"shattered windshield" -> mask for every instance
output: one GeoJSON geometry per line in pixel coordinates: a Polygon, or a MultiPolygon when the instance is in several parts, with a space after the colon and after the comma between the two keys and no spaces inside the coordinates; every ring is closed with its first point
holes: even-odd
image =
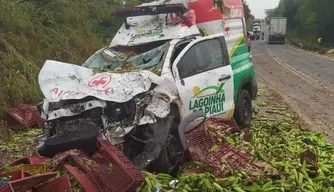
{"type": "Polygon", "coordinates": [[[162,70],[163,61],[169,46],[169,42],[163,41],[165,42],[159,42],[157,47],[157,43],[151,44],[147,44],[139,46],[133,47],[111,48],[105,48],[98,51],[87,60],[83,65],[85,67],[96,70],[103,71],[120,73],[125,72],[130,72],[144,70],[149,70],[155,74],[160,75],[162,70]]]}

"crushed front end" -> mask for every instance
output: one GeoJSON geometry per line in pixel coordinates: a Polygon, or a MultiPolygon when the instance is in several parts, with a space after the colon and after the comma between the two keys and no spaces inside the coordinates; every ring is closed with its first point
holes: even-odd
{"type": "Polygon", "coordinates": [[[58,152],[62,152],[70,149],[83,148],[89,151],[94,151],[95,149],[96,138],[101,137],[110,140],[115,144],[122,142],[124,134],[125,135],[141,122],[140,120],[144,113],[144,110],[151,98],[151,94],[141,94],[124,103],[120,103],[98,100],[96,98],[90,97],[83,99],[63,101],[55,103],[49,103],[45,100],[43,104],[49,107],[48,112],[44,112],[45,106],[43,109],[42,113],[46,114],[45,133],[42,138],[38,148],[41,155],[47,156],[51,156],[58,152]]]}
{"type": "Polygon", "coordinates": [[[39,137],[39,144],[38,149],[40,154],[44,156],[51,157],[57,153],[73,149],[83,149],[89,153],[96,152],[96,138],[102,138],[108,140],[114,145],[119,144],[123,145],[124,151],[129,158],[139,169],[144,169],[152,162],[159,157],[161,151],[168,138],[172,126],[176,126],[172,122],[175,117],[170,115],[170,108],[172,101],[176,99],[177,90],[175,86],[169,79],[163,78],[147,70],[142,70],[135,72],[116,73],[110,72],[97,72],[90,68],[49,60],[44,65],[39,76],[39,82],[45,98],[40,108],[42,116],[45,120],[44,134],[39,137]],[[136,140],[136,142],[129,142],[129,140],[136,140]],[[139,140],[142,146],[137,145],[139,140]]]}

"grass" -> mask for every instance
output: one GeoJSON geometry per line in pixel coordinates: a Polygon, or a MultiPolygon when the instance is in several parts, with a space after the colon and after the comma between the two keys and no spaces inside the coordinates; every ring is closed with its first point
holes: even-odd
{"type": "Polygon", "coordinates": [[[119,1],[113,0],[92,0],[88,1],[84,0],[71,1],[65,0],[54,0],[28,1],[18,4],[18,1],[10,0],[0,0],[0,120],[8,107],[17,107],[27,103],[37,103],[41,101],[43,96],[40,91],[38,83],[38,73],[44,62],[48,59],[57,60],[70,63],[81,64],[91,55],[97,50],[108,44],[113,36],[121,25],[122,21],[112,15],[114,9],[121,6],[119,1]]]}
{"type": "Polygon", "coordinates": [[[289,31],[288,34],[288,39],[290,43],[298,47],[300,47],[300,44],[304,45],[302,47],[302,48],[310,51],[319,51],[320,48],[318,44],[317,43],[317,39],[314,37],[302,37],[295,32],[293,31],[289,31]]]}
{"type": "Polygon", "coordinates": [[[310,36],[304,37],[297,33],[298,32],[293,31],[289,30],[291,31],[288,31],[288,41],[293,45],[297,47],[301,48],[300,44],[302,44],[302,48],[309,51],[315,52],[319,52],[320,50],[321,49],[325,50],[329,50],[333,48],[333,46],[327,45],[326,44],[321,47],[319,45],[317,42],[317,38],[314,36],[310,36]]]}

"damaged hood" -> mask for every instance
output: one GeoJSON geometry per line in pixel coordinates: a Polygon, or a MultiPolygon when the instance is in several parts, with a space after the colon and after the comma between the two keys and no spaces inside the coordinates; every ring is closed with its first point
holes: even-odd
{"type": "MultiPolygon", "coordinates": [[[[191,26],[187,26],[184,22],[181,21],[179,17],[174,14],[143,15],[142,16],[130,17],[127,18],[128,25],[131,26],[127,29],[124,23],[118,31],[109,45],[109,47],[126,46],[133,46],[145,44],[158,41],[169,40],[191,36],[196,35],[200,35],[200,31],[196,25],[196,15],[193,10],[189,10],[184,16],[191,22],[191,26]]],[[[187,0],[173,0],[167,1],[163,0],[160,0],[142,4],[139,6],[150,6],[168,4],[182,3],[186,8],[187,4],[187,0]]]]}
{"type": "Polygon", "coordinates": [[[92,69],[75,65],[51,60],[47,60],[40,72],[38,80],[39,82],[40,88],[46,99],[50,102],[57,102],[61,100],[80,99],[90,96],[98,98],[102,100],[122,103],[128,101],[138,94],[146,92],[150,89],[152,83],[157,84],[161,83],[161,78],[153,73],[145,70],[138,72],[120,73],[122,74],[105,72],[101,73],[97,73],[92,69]]]}

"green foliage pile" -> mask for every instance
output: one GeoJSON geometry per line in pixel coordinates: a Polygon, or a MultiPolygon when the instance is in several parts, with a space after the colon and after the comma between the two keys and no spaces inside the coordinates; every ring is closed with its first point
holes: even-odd
{"type": "MultiPolygon", "coordinates": [[[[184,164],[176,175],[154,174],[143,172],[146,178],[142,186],[142,191],[145,192],[161,187],[163,188],[162,192],[186,192],[190,191],[207,192],[334,192],[334,146],[325,142],[324,134],[320,133],[314,133],[304,127],[298,120],[299,117],[292,114],[287,105],[280,103],[276,103],[261,96],[261,91],[257,96],[259,108],[253,108],[253,119],[251,128],[249,130],[245,129],[240,133],[235,133],[226,135],[217,139],[216,145],[212,147],[206,152],[220,154],[222,157],[220,162],[216,160],[214,163],[216,168],[211,167],[203,162],[188,162],[184,164]],[[240,150],[248,153],[249,162],[239,166],[234,165],[230,163],[233,155],[230,151],[223,154],[214,152],[217,150],[221,150],[220,145],[229,144],[240,150]],[[300,157],[305,151],[309,151],[317,156],[316,161],[307,162],[306,159],[310,160],[313,156],[309,156],[302,161],[300,157]],[[196,168],[204,168],[205,172],[197,174],[184,171],[196,168]],[[169,183],[174,180],[179,180],[174,188],[169,187],[169,183]],[[249,165],[260,162],[261,166],[257,168],[249,165]],[[219,175],[215,174],[222,172],[227,174],[219,175]]],[[[222,135],[220,126],[208,125],[206,128],[216,132],[216,135],[222,135]]]]}
{"type": "Polygon", "coordinates": [[[109,44],[113,36],[117,31],[122,23],[122,20],[113,16],[113,10],[118,7],[141,3],[134,0],[78,0],[74,1],[66,0],[28,0],[24,1],[4,0],[0,0],[0,120],[3,115],[6,108],[19,106],[24,103],[37,103],[43,98],[38,85],[38,73],[40,68],[47,59],[57,60],[70,63],[81,64],[91,55],[97,50],[105,45],[109,44]]]}
{"type": "Polygon", "coordinates": [[[334,20],[332,19],[334,16],[334,0],[280,0],[279,5],[274,9],[267,11],[267,23],[270,17],[278,16],[278,17],[282,16],[287,17],[288,21],[288,36],[290,42],[297,44],[302,43],[306,49],[315,50],[319,48],[316,39],[320,37],[323,39],[323,46],[328,47],[334,47],[334,20]]]}

